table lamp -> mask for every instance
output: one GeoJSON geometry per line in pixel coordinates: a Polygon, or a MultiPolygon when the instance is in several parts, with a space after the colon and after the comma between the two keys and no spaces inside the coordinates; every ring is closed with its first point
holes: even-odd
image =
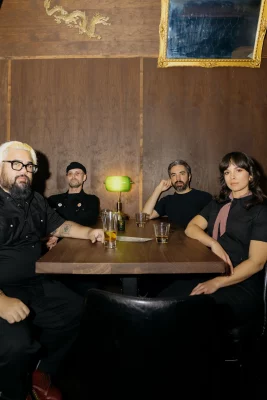
{"type": "Polygon", "coordinates": [[[117,204],[117,210],[118,212],[122,212],[121,193],[122,192],[126,192],[130,191],[132,183],[131,179],[127,176],[110,176],[106,178],[104,183],[105,185],[106,190],[112,192],[119,192],[119,198],[117,204]]]}

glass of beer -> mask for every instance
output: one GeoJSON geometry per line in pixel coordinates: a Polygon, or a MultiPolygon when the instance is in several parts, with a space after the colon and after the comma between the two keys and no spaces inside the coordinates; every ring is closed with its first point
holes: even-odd
{"type": "Polygon", "coordinates": [[[168,240],[170,228],[170,223],[162,222],[159,223],[154,224],[153,223],[156,240],[159,243],[168,243],[168,240]]]}
{"type": "Polygon", "coordinates": [[[112,211],[109,209],[102,209],[100,212],[101,219],[103,222],[103,218],[106,213],[112,211]]]}
{"type": "Polygon", "coordinates": [[[108,211],[102,215],[102,216],[104,235],[104,247],[112,249],[116,248],[117,225],[118,219],[117,221],[118,216],[116,212],[108,211]]]}

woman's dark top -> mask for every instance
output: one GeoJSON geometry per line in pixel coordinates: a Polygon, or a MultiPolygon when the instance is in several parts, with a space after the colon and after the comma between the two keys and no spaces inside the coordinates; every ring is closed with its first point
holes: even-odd
{"type": "MultiPolygon", "coordinates": [[[[266,205],[261,204],[253,206],[248,209],[245,208],[245,204],[253,196],[248,196],[238,199],[233,199],[227,221],[225,233],[221,236],[218,236],[217,240],[229,256],[234,267],[241,263],[244,260],[248,259],[250,242],[251,240],[267,242],[267,209],[266,205]]],[[[216,218],[220,210],[228,201],[221,203],[212,200],[199,214],[208,221],[207,233],[212,236],[213,229],[216,218]]],[[[257,273],[241,283],[240,284],[248,288],[257,286],[258,284],[261,290],[262,284],[261,274],[257,273]]]]}
{"type": "MultiPolygon", "coordinates": [[[[218,241],[230,257],[234,267],[248,259],[250,242],[251,240],[267,242],[267,206],[262,204],[253,206],[249,209],[244,208],[244,203],[252,197],[248,196],[243,198],[233,200],[231,206],[227,221],[225,233],[220,237],[218,237],[218,241]]],[[[263,279],[262,270],[249,278],[239,283],[223,287],[214,292],[210,296],[214,298],[218,306],[218,314],[225,325],[236,325],[237,322],[242,323],[255,316],[262,310],[263,304],[263,279]]],[[[160,297],[179,296],[185,296],[190,294],[197,284],[215,277],[202,275],[195,278],[177,280],[159,294],[160,297]]],[[[212,236],[213,229],[216,218],[220,210],[228,201],[221,204],[213,200],[198,214],[208,221],[207,233],[212,236]]]]}
{"type": "MultiPolygon", "coordinates": [[[[220,237],[219,235],[217,240],[228,254],[234,266],[235,266],[248,258],[250,240],[267,242],[267,207],[261,204],[254,206],[247,210],[243,205],[253,196],[248,196],[240,199],[233,199],[230,209],[226,226],[226,232],[220,237]]],[[[220,210],[227,202],[220,204],[213,200],[198,214],[207,220],[208,224],[207,233],[212,236],[213,229],[216,218],[220,210]]]]}

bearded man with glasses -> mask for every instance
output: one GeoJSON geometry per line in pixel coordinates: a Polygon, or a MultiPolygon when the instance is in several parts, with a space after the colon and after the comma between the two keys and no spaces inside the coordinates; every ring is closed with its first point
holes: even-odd
{"type": "Polygon", "coordinates": [[[14,177],[13,174],[11,176],[7,173],[8,169],[3,168],[1,179],[1,187],[5,190],[9,191],[12,197],[17,198],[26,199],[30,195],[31,191],[31,180],[32,174],[37,172],[38,166],[30,162],[24,164],[18,160],[3,160],[2,163],[10,163],[11,168],[15,171],[21,171],[25,168],[26,172],[31,175],[26,174],[22,172],[21,174],[14,177]]]}
{"type": "Polygon", "coordinates": [[[35,398],[41,400],[58,400],[62,398],[58,389],[51,385],[51,376],[55,375],[60,364],[69,348],[75,339],[78,332],[82,308],[82,298],[67,288],[61,283],[53,281],[41,275],[35,275],[35,263],[41,256],[41,239],[49,234],[59,237],[70,237],[103,242],[103,231],[99,229],[93,229],[65,220],[52,209],[41,194],[32,191],[31,187],[33,175],[37,170],[37,160],[35,151],[27,144],[15,141],[11,141],[0,145],[0,399],[9,400],[20,400],[31,399],[27,386],[27,375],[40,349],[44,352],[37,370],[33,372],[32,381],[33,393],[35,398]],[[38,327],[38,341],[34,333],[38,327]]]}

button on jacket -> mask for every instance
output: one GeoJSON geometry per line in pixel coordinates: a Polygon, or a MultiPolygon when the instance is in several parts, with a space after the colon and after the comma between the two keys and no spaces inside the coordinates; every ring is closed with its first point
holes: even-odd
{"type": "Polygon", "coordinates": [[[99,215],[100,203],[98,196],[86,194],[82,189],[81,192],[77,193],[69,194],[68,192],[51,196],[48,199],[50,206],[60,214],[64,219],[75,222],[84,226],[91,226],[96,224],[99,215]]]}

